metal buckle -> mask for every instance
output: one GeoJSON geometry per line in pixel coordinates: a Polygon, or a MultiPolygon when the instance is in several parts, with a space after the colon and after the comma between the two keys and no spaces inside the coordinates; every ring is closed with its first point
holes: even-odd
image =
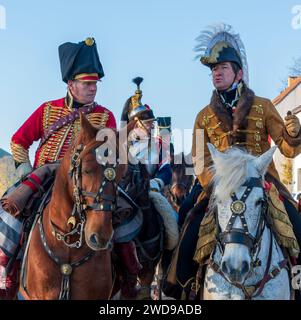
{"type": "Polygon", "coordinates": [[[78,167],[80,164],[79,157],[80,159],[80,154],[78,153],[74,153],[71,159],[71,162],[74,168],[78,167]]]}
{"type": "Polygon", "coordinates": [[[248,296],[251,298],[254,293],[256,290],[256,286],[248,286],[243,288],[245,289],[245,290],[248,296]]]}
{"type": "Polygon", "coordinates": [[[281,271],[282,270],[278,267],[276,267],[270,272],[270,276],[272,279],[276,277],[281,271]]]}

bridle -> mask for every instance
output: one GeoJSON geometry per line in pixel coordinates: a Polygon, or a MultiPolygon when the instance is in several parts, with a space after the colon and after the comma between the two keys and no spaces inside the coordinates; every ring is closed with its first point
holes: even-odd
{"type": "Polygon", "coordinates": [[[284,259],[277,264],[279,265],[270,271],[272,258],[273,242],[272,226],[271,225],[268,216],[268,197],[263,187],[263,181],[259,178],[251,177],[243,184],[246,188],[241,198],[239,200],[234,192],[231,194],[232,202],[230,206],[232,213],[224,232],[222,232],[218,221],[217,210],[215,210],[215,214],[216,224],[218,229],[216,238],[217,246],[213,252],[209,260],[209,265],[213,270],[219,274],[231,284],[237,287],[243,291],[246,299],[251,299],[260,295],[266,283],[278,275],[287,263],[287,259],[284,259]],[[248,247],[251,259],[251,269],[260,266],[261,262],[258,258],[258,253],[259,255],[264,230],[267,225],[269,229],[270,238],[269,243],[269,250],[267,258],[267,264],[265,269],[263,278],[255,284],[248,287],[243,284],[232,282],[225,276],[219,264],[213,260],[216,248],[218,248],[223,256],[224,252],[224,248],[226,244],[233,243],[242,244],[248,247]],[[260,214],[255,237],[253,237],[249,231],[244,214],[247,208],[246,201],[254,187],[258,187],[263,189],[263,199],[261,199],[262,206],[260,214]],[[234,223],[237,217],[241,220],[243,229],[234,228],[234,223]]]}
{"type": "MultiPolygon", "coordinates": [[[[98,193],[82,190],[81,154],[81,152],[86,148],[81,144],[76,147],[71,159],[69,175],[72,177],[73,183],[73,191],[74,203],[72,211],[67,223],[72,225],[72,229],[69,233],[64,233],[58,230],[58,229],[51,220],[49,220],[52,229],[52,233],[58,241],[62,241],[67,247],[74,248],[80,248],[82,245],[84,227],[86,220],[86,211],[91,210],[105,212],[114,212],[116,208],[116,202],[118,189],[117,188],[117,184],[115,180],[116,176],[115,167],[116,169],[116,164],[109,166],[108,164],[102,165],[103,167],[104,178],[97,192],[98,193]],[[109,183],[113,184],[114,191],[115,196],[104,193],[104,189],[109,183]],[[69,238],[74,235],[78,235],[79,239],[72,243],[70,243],[69,238]],[[90,205],[85,200],[90,197],[94,198],[94,202],[90,205]],[[76,214],[78,217],[78,221],[76,225],[76,214]]],[[[103,249],[104,250],[112,246],[112,238],[103,249]]]]}
{"type": "Polygon", "coordinates": [[[217,242],[220,249],[223,254],[224,251],[224,247],[226,244],[233,243],[242,244],[247,246],[249,250],[252,259],[257,250],[260,245],[263,233],[265,226],[266,218],[266,214],[268,206],[267,203],[266,194],[263,188],[263,184],[261,179],[252,177],[245,182],[242,186],[245,186],[246,188],[241,198],[239,200],[234,192],[231,194],[232,202],[230,207],[232,214],[224,231],[222,233],[220,227],[217,220],[217,223],[219,230],[217,238],[217,242]],[[261,198],[262,207],[257,225],[257,230],[254,238],[249,231],[244,214],[247,208],[246,201],[255,186],[262,189],[264,195],[262,200],[261,198]],[[240,218],[242,225],[242,229],[234,228],[234,225],[236,218],[240,218]]]}
{"type": "Polygon", "coordinates": [[[170,200],[171,204],[175,206],[175,207],[179,207],[181,204],[178,200],[176,196],[174,195],[173,191],[176,187],[180,187],[184,189],[186,193],[186,197],[187,196],[191,189],[193,184],[192,181],[188,180],[190,181],[186,183],[186,184],[182,182],[176,182],[171,185],[168,189],[168,192],[170,196],[170,200]]]}

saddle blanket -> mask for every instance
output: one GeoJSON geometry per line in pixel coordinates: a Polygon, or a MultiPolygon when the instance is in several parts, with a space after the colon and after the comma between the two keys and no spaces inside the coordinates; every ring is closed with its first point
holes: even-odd
{"type": "Polygon", "coordinates": [[[18,245],[19,245],[22,234],[23,226],[23,219],[17,219],[5,211],[4,210],[0,203],[0,248],[8,257],[12,257],[18,245]]]}

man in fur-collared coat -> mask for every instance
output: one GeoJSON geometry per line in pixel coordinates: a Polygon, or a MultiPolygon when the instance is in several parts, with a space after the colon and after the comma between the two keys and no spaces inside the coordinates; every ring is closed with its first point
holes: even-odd
{"type": "MultiPolygon", "coordinates": [[[[197,116],[195,121],[193,146],[197,175],[200,183],[207,192],[213,175],[209,171],[209,167],[212,163],[210,154],[207,145],[208,142],[214,144],[217,149],[222,152],[234,145],[244,147],[247,151],[256,156],[260,156],[270,148],[270,136],[285,157],[293,158],[299,154],[301,150],[301,136],[299,120],[295,115],[290,115],[286,117],[284,122],[272,102],[268,99],[256,96],[252,90],[248,88],[242,79],[242,71],[237,63],[226,61],[212,65],[213,83],[216,89],[213,93],[210,104],[200,111],[197,116]],[[196,142],[197,129],[204,129],[204,149],[203,158],[198,158],[196,142]],[[204,170],[198,170],[197,165],[198,160],[204,163],[204,170]]],[[[289,198],[288,192],[281,182],[273,161],[268,169],[267,179],[274,183],[280,192],[286,193],[289,198]]]]}
{"type": "MultiPolygon", "coordinates": [[[[203,189],[194,208],[191,212],[190,217],[185,226],[185,230],[182,234],[178,250],[176,280],[188,294],[189,290],[187,286],[193,279],[193,273],[197,268],[196,264],[189,270],[187,266],[195,249],[195,243],[199,235],[199,226],[205,214],[211,192],[212,174],[209,169],[212,164],[210,153],[206,144],[210,141],[221,153],[232,146],[242,147],[255,156],[259,156],[270,148],[270,138],[274,141],[283,155],[289,158],[293,158],[301,152],[301,135],[299,119],[294,115],[289,115],[283,120],[270,100],[256,96],[248,86],[248,69],[244,47],[238,35],[232,32],[231,26],[221,25],[214,28],[210,31],[204,31],[198,39],[200,43],[196,49],[201,52],[200,59],[203,64],[211,69],[214,89],[210,103],[199,112],[196,118],[194,126],[192,153],[197,177],[203,189]]],[[[274,183],[283,201],[300,248],[301,238],[301,216],[297,210],[297,205],[286,188],[280,181],[278,173],[272,161],[265,177],[266,181],[274,183]]],[[[301,262],[299,257],[297,263],[301,262]]]]}

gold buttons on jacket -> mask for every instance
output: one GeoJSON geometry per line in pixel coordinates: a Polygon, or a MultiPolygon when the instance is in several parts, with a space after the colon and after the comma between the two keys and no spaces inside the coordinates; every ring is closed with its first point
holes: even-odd
{"type": "Polygon", "coordinates": [[[260,131],[258,131],[254,133],[254,140],[258,142],[261,141],[261,136],[259,132],[260,131]]]}
{"type": "Polygon", "coordinates": [[[264,111],[263,113],[263,109],[262,105],[256,105],[252,106],[254,107],[257,113],[263,115],[264,111]]]}
{"type": "Polygon", "coordinates": [[[220,140],[217,138],[215,138],[214,145],[217,149],[218,148],[220,144],[220,140]]]}
{"type": "Polygon", "coordinates": [[[209,117],[205,115],[206,116],[203,116],[202,126],[207,126],[209,123],[209,117]]]}
{"type": "Polygon", "coordinates": [[[261,153],[262,151],[262,150],[259,143],[256,143],[255,146],[255,150],[257,153],[261,153]]]}
{"type": "Polygon", "coordinates": [[[263,127],[262,119],[258,120],[256,122],[256,127],[262,129],[263,127]]]}
{"type": "Polygon", "coordinates": [[[210,114],[212,115],[204,115],[203,118],[202,122],[202,126],[205,127],[209,124],[211,118],[214,117],[214,114],[210,114]]]}

